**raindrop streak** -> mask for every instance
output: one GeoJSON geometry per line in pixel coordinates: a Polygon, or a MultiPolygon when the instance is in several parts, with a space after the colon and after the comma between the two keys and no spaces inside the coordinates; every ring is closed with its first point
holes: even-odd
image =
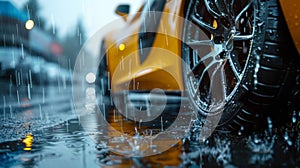
{"type": "Polygon", "coordinates": [[[32,88],[32,77],[31,68],[29,71],[29,76],[30,84],[30,88],[32,88]]]}
{"type": "Polygon", "coordinates": [[[41,104],[39,104],[39,107],[40,119],[43,120],[42,109],[41,104]]]}
{"type": "Polygon", "coordinates": [[[58,90],[60,94],[61,92],[61,86],[58,78],[57,80],[58,90]]]}
{"type": "Polygon", "coordinates": [[[17,82],[19,86],[21,85],[21,81],[20,72],[17,72],[17,82]]]}
{"type": "Polygon", "coordinates": [[[15,34],[12,34],[12,43],[15,44],[15,34]]]}
{"type": "Polygon", "coordinates": [[[104,120],[106,120],[106,113],[105,104],[102,104],[103,108],[103,112],[104,120]]]}
{"type": "MultiPolygon", "coordinates": [[[[124,60],[123,55],[121,59],[121,63],[120,70],[122,70],[123,71],[125,66],[124,65],[124,60]]],[[[142,50],[141,49],[141,51],[142,51],[142,50]]]]}
{"type": "Polygon", "coordinates": [[[267,120],[268,124],[269,132],[273,132],[272,131],[273,126],[272,121],[270,117],[268,117],[267,120]]]}
{"type": "Polygon", "coordinates": [[[66,124],[66,131],[68,134],[69,131],[69,127],[68,129],[69,124],[67,119],[65,126],[66,124]]]}
{"type": "Polygon", "coordinates": [[[10,111],[10,117],[13,118],[12,115],[12,107],[13,106],[9,105],[10,111]]]}
{"type": "Polygon", "coordinates": [[[108,90],[110,91],[111,90],[110,85],[110,72],[107,72],[108,76],[108,82],[107,80],[108,84],[108,90]]]}
{"type": "Polygon", "coordinates": [[[17,86],[18,84],[18,73],[16,69],[15,71],[15,80],[17,86]]]}
{"type": "MultiPolygon", "coordinates": [[[[132,70],[132,59],[130,59],[129,62],[129,69],[128,76],[131,76],[132,70]]],[[[133,84],[135,85],[135,81],[133,84]]],[[[134,87],[133,87],[134,89],[136,88],[134,87]]]]}
{"type": "Polygon", "coordinates": [[[72,70],[71,65],[71,61],[69,57],[68,62],[68,68],[71,74],[71,68],[72,70]]]}
{"type": "Polygon", "coordinates": [[[71,110],[73,115],[76,116],[73,104],[72,99],[70,100],[70,104],[71,110]]]}
{"type": "Polygon", "coordinates": [[[139,124],[139,129],[141,129],[142,119],[140,119],[139,124]]]}
{"type": "Polygon", "coordinates": [[[163,132],[164,131],[163,124],[163,117],[161,117],[161,131],[163,132]]]}
{"type": "Polygon", "coordinates": [[[150,148],[154,147],[153,146],[153,135],[152,137],[153,133],[152,129],[150,129],[150,148]]]}
{"type": "Polygon", "coordinates": [[[291,146],[292,146],[293,143],[290,138],[287,131],[286,131],[284,135],[284,139],[290,147],[291,146]]]}
{"type": "Polygon", "coordinates": [[[151,110],[150,112],[151,108],[150,110],[151,105],[149,105],[149,103],[147,99],[145,100],[146,102],[146,107],[148,107],[147,110],[147,117],[151,117],[151,110]]]}
{"type": "Polygon", "coordinates": [[[24,53],[24,47],[22,42],[21,47],[21,54],[23,60],[25,58],[24,53]]]}
{"type": "Polygon", "coordinates": [[[6,99],[4,95],[3,98],[3,105],[4,103],[3,110],[3,114],[5,120],[5,116],[6,110],[5,111],[6,108],[6,99]]]}
{"type": "Polygon", "coordinates": [[[45,102],[45,88],[43,88],[42,91],[42,101],[44,105],[45,102]]]}
{"type": "Polygon", "coordinates": [[[12,63],[15,68],[16,65],[15,54],[13,50],[12,52],[13,62],[12,63]]]}
{"type": "Polygon", "coordinates": [[[124,98],[125,114],[126,120],[128,117],[128,109],[127,98],[127,94],[124,98]]]}
{"type": "Polygon", "coordinates": [[[165,28],[166,39],[165,37],[166,41],[166,46],[169,46],[168,37],[168,33],[166,29],[165,28]]]}
{"type": "Polygon", "coordinates": [[[17,36],[19,36],[19,31],[18,27],[19,27],[17,23],[16,26],[17,36]]]}
{"type": "MultiPolygon", "coordinates": [[[[143,45],[142,43],[142,40],[140,38],[139,43],[141,49],[143,45]]],[[[143,55],[143,49],[140,50],[142,55],[143,55]]]]}
{"type": "Polygon", "coordinates": [[[52,32],[54,36],[55,34],[55,22],[53,14],[51,14],[51,18],[52,32]]]}
{"type": "Polygon", "coordinates": [[[104,86],[104,82],[102,78],[101,77],[100,84],[101,82],[101,87],[102,95],[105,95],[104,91],[105,92],[104,86]],[[102,90],[102,88],[103,88],[103,89],[102,90]]]}
{"type": "Polygon", "coordinates": [[[66,77],[64,75],[62,81],[63,79],[62,83],[63,81],[63,87],[65,91],[66,87],[66,77]]]}
{"type": "MultiPolygon", "coordinates": [[[[260,64],[260,54],[257,53],[256,60],[256,62],[254,72],[254,76],[253,74],[254,80],[254,87],[256,90],[257,86],[258,81],[257,76],[260,66],[259,62],[260,64]]],[[[262,50],[261,47],[258,47],[257,50],[260,51],[262,50]]]]}
{"type": "Polygon", "coordinates": [[[293,113],[292,119],[292,123],[296,123],[297,119],[296,112],[295,110],[293,113]]]}
{"type": "Polygon", "coordinates": [[[28,99],[31,99],[31,94],[30,87],[30,83],[29,85],[28,83],[27,88],[28,99]]]}
{"type": "Polygon", "coordinates": [[[20,104],[20,99],[18,89],[17,91],[17,99],[19,106],[20,104]]]}
{"type": "Polygon", "coordinates": [[[80,33],[79,37],[80,43],[78,44],[82,45],[82,33],[80,33]]]}
{"type": "Polygon", "coordinates": [[[114,121],[114,122],[118,122],[118,120],[116,120],[116,111],[117,110],[113,109],[114,121]]]}

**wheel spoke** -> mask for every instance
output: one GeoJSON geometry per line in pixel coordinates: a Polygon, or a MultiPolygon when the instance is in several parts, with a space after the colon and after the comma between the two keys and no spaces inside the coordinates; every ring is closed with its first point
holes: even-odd
{"type": "Polygon", "coordinates": [[[239,22],[240,18],[244,13],[245,12],[247,11],[252,4],[253,2],[253,0],[250,0],[249,2],[243,9],[236,17],[235,20],[235,24],[237,24],[239,22]]]}
{"type": "Polygon", "coordinates": [[[197,16],[193,15],[192,14],[191,19],[194,23],[195,21],[195,25],[196,24],[201,27],[202,27],[208,31],[212,34],[214,33],[216,29],[210,26],[199,19],[195,17],[197,16]]]}
{"type": "Polygon", "coordinates": [[[215,0],[214,3],[216,6],[218,10],[221,14],[221,15],[225,16],[229,11],[226,6],[226,2],[225,4],[224,0],[215,0]]]}
{"type": "Polygon", "coordinates": [[[202,73],[201,74],[201,75],[197,84],[197,86],[200,86],[205,74],[207,73],[214,64],[221,62],[221,60],[216,61],[218,60],[214,60],[212,61],[207,65],[206,66],[202,73]]]}
{"type": "Polygon", "coordinates": [[[187,25],[185,31],[186,35],[185,44],[190,47],[184,48],[187,54],[183,57],[189,64],[189,70],[183,72],[186,74],[190,96],[195,100],[195,105],[205,113],[211,111],[217,110],[235,95],[237,91],[242,79],[246,73],[247,61],[249,61],[249,53],[251,50],[255,33],[256,15],[256,1],[252,0],[239,1],[235,0],[192,0],[189,6],[188,18],[191,23],[195,24],[196,28],[200,28],[203,35],[195,32],[192,26],[187,25]]]}
{"type": "Polygon", "coordinates": [[[220,14],[219,14],[211,8],[209,3],[208,0],[204,0],[204,3],[209,13],[215,17],[220,17],[220,14]]]}
{"type": "Polygon", "coordinates": [[[252,40],[254,36],[254,32],[250,35],[234,35],[233,38],[235,41],[241,41],[252,40]]]}
{"type": "Polygon", "coordinates": [[[234,10],[233,5],[234,7],[235,0],[231,0],[231,9],[232,13],[234,10]]]}
{"type": "Polygon", "coordinates": [[[226,5],[228,12],[228,13],[230,16],[230,18],[234,18],[235,14],[234,10],[234,6],[235,0],[223,0],[226,2],[224,2],[226,5]]]}
{"type": "MultiPolygon", "coordinates": [[[[223,46],[221,45],[215,45],[213,50],[211,50],[213,51],[204,56],[200,58],[200,61],[192,68],[191,72],[194,73],[199,66],[201,66],[207,59],[212,58],[213,58],[214,61],[216,56],[217,57],[223,50],[223,46]]],[[[210,65],[209,63],[208,65],[210,65]]]]}
{"type": "Polygon", "coordinates": [[[197,96],[197,93],[198,95],[200,89],[201,83],[203,80],[204,76],[213,66],[214,65],[223,61],[219,60],[215,60],[214,58],[214,60],[210,62],[210,63],[205,66],[205,68],[201,73],[201,75],[198,81],[197,82],[197,86],[196,84],[197,90],[196,88],[195,95],[193,96],[197,96]]]}
{"type": "Polygon", "coordinates": [[[186,44],[192,48],[195,49],[201,46],[213,46],[213,44],[212,40],[202,40],[198,41],[194,41],[188,42],[186,44]]]}
{"type": "Polygon", "coordinates": [[[216,100],[212,103],[213,106],[213,103],[219,103],[225,101],[226,95],[226,86],[225,88],[226,82],[226,78],[225,74],[224,67],[226,63],[226,61],[222,61],[224,62],[220,62],[217,67],[212,73],[210,76],[211,81],[210,85],[209,94],[210,95],[212,96],[212,100],[216,100]]]}
{"type": "Polygon", "coordinates": [[[238,55],[234,55],[233,57],[232,53],[229,54],[231,54],[229,59],[229,63],[233,73],[234,73],[235,77],[238,79],[239,82],[241,80],[241,76],[240,75],[242,71],[242,69],[238,59],[238,55]]]}

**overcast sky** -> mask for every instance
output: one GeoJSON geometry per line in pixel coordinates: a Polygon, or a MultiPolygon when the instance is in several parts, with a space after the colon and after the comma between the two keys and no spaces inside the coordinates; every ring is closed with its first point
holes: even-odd
{"type": "MultiPolygon", "coordinates": [[[[59,30],[58,32],[60,36],[64,34],[69,31],[75,30],[74,26],[75,26],[77,21],[80,16],[84,24],[89,38],[92,35],[102,27],[108,23],[118,18],[118,16],[113,12],[118,4],[131,4],[131,13],[135,12],[140,5],[143,0],[39,0],[41,7],[41,14],[47,21],[47,26],[54,24],[59,30]]],[[[19,7],[27,0],[11,0],[19,7]]]]}

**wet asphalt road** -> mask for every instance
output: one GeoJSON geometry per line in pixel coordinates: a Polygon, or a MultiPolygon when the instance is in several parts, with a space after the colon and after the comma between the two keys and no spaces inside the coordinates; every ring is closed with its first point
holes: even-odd
{"type": "Polygon", "coordinates": [[[17,87],[6,82],[2,81],[0,84],[1,90],[0,112],[1,128],[0,132],[1,134],[0,142],[3,142],[18,139],[22,137],[28,132],[40,129],[46,127],[52,126],[76,117],[72,108],[72,99],[71,86],[59,87],[55,85],[43,86],[31,86],[33,85],[19,86],[17,87]]]}
{"type": "MultiPolygon", "coordinates": [[[[241,136],[215,135],[203,143],[193,140],[193,136],[198,133],[200,128],[196,127],[179,143],[164,153],[150,157],[136,158],[120,156],[110,152],[106,146],[106,141],[102,140],[95,143],[91,137],[96,136],[102,136],[109,133],[107,130],[103,130],[99,121],[95,120],[94,113],[89,112],[91,118],[78,117],[78,113],[75,112],[71,86],[65,86],[51,85],[43,87],[26,85],[17,87],[8,83],[2,81],[0,84],[1,88],[0,109],[0,167],[101,167],[106,166],[121,167],[165,167],[243,167],[299,167],[300,163],[300,137],[296,126],[289,129],[282,133],[274,133],[268,130],[261,134],[257,134],[241,136]],[[86,131],[83,127],[85,121],[94,130],[86,131]]],[[[90,94],[94,91],[88,86],[80,85],[74,89],[81,93],[82,97],[77,98],[82,109],[77,109],[85,112],[92,111],[96,107],[92,100],[94,97],[90,94]]]]}

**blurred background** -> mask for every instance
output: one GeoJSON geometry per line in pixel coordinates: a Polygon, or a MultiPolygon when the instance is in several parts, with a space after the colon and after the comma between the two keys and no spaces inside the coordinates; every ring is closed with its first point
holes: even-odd
{"type": "Polygon", "coordinates": [[[107,24],[118,18],[114,13],[114,10],[119,3],[131,4],[131,12],[136,11],[142,0],[127,0],[105,1],[80,0],[75,2],[70,0],[61,1],[57,0],[52,1],[40,0],[0,0],[1,33],[0,58],[1,79],[9,80],[11,84],[33,84],[60,83],[64,84],[70,82],[71,72],[74,66],[77,55],[86,40],[107,24]]]}

